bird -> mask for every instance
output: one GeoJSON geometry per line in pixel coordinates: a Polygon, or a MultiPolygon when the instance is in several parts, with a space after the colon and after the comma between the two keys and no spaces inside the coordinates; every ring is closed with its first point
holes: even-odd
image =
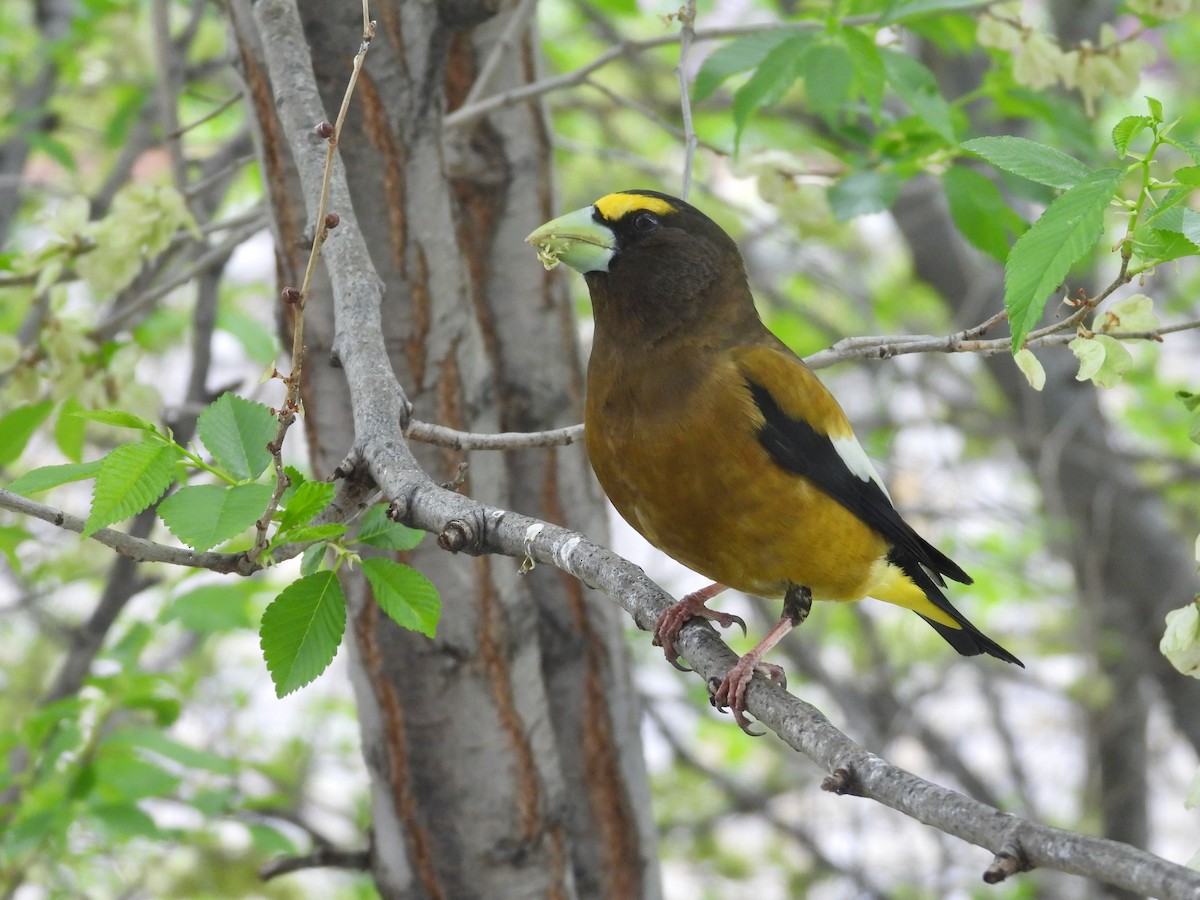
{"type": "Polygon", "coordinates": [[[717,223],[682,199],[653,190],[631,189],[603,195],[591,205],[548,221],[526,237],[547,269],[563,262],[583,275],[593,304],[594,336],[587,369],[584,420],[585,447],[600,485],[620,515],[656,548],[713,582],[670,606],[656,621],[653,641],[678,668],[676,639],[687,620],[704,617],[726,628],[744,621],[705,605],[725,588],[784,602],[780,621],[710,689],[715,707],[729,710],[747,732],[746,694],[755,671],[786,685],[783,668],[763,661],[764,655],[807,616],[813,601],[855,601],[870,597],[915,611],[963,656],[986,654],[1023,667],[1020,660],[974,626],[945,596],[946,579],[969,585],[972,577],[904,521],[837,401],[808,366],[764,325],[757,311],[738,245],[717,223]]]}

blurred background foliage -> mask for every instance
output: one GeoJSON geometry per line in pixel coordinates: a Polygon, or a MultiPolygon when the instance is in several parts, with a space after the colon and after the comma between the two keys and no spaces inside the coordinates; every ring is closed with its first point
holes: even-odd
{"type": "MultiPolygon", "coordinates": [[[[891,207],[915,183],[968,203],[966,243],[944,246],[989,267],[1052,197],[1052,191],[979,164],[957,142],[984,134],[1025,134],[1096,167],[1115,164],[1108,133],[1122,116],[1145,114],[1144,94],[1160,100],[1181,141],[1197,136],[1200,23],[1185,0],[978,5],[920,0],[825,2],[703,0],[684,73],[703,87],[692,111],[698,143],[690,198],[739,239],[765,319],[801,355],[851,335],[943,334],[978,322],[1000,309],[994,289],[950,303],[920,272],[891,207]],[[738,31],[710,41],[706,28],[738,31]]],[[[223,389],[278,403],[278,387],[257,378],[276,359],[274,267],[260,184],[221,8],[206,2],[107,0],[0,4],[0,461],[4,483],[35,466],[96,458],[120,436],[72,412],[117,407],[166,424],[185,442],[201,407],[223,389]]],[[[0,896],[373,897],[369,877],[317,871],[261,883],[256,870],[278,854],[364,844],[370,819],[350,691],[338,667],[301,693],[276,701],[258,651],[256,627],[264,605],[292,569],[245,581],[143,566],[134,580],[105,547],[7,512],[0,525],[0,755],[0,896]]],[[[838,365],[824,373],[909,518],[977,578],[955,601],[1030,666],[1023,672],[954,658],[924,624],[888,608],[820,608],[780,650],[792,687],[868,748],[924,776],[1021,815],[1085,832],[1123,835],[1115,819],[1138,820],[1147,849],[1184,862],[1200,849],[1200,825],[1183,804],[1198,760],[1194,734],[1183,733],[1159,674],[1113,680],[1109,667],[1132,652],[1096,611],[1098,585],[1071,549],[1073,535],[1101,533],[1123,510],[1094,509],[1091,521],[1073,520],[1021,446],[1020,407],[995,379],[1010,359],[921,354],[838,365]],[[1113,706],[1138,708],[1137,728],[1098,725],[1113,706]],[[1143,786],[1118,802],[1106,794],[1116,782],[1143,786]]],[[[1097,897],[1097,888],[1045,872],[987,889],[977,880],[987,856],[878,806],[820,794],[819,772],[771,737],[752,742],[708,708],[702,685],[670,670],[633,626],[667,897],[1097,897]]],[[[679,194],[685,157],[677,78],[679,44],[642,47],[679,31],[679,8],[656,0],[540,0],[535,21],[547,76],[576,71],[623,42],[629,52],[544,98],[555,139],[559,208],[574,209],[611,190],[641,186],[679,194]]],[[[1199,463],[1179,391],[1200,389],[1195,333],[1132,346],[1133,368],[1097,401],[1111,479],[1134,479],[1185,557],[1200,527],[1199,463]]],[[[1142,286],[1163,323],[1196,317],[1197,267],[1188,259],[1159,268],[1142,286]]],[[[697,583],[614,521],[614,545],[677,594],[697,583]]],[[[1113,280],[1119,263],[1106,240],[1070,283],[1093,291],[1113,280]]],[[[83,515],[88,490],[72,484],[37,499],[83,515]]],[[[778,611],[744,598],[730,603],[760,633],[778,611]]],[[[1150,568],[1138,574],[1147,596],[1179,588],[1150,568]]],[[[1038,357],[1071,359],[1065,346],[1038,350],[1038,357]]],[[[575,280],[585,341],[588,300],[575,280]]]]}

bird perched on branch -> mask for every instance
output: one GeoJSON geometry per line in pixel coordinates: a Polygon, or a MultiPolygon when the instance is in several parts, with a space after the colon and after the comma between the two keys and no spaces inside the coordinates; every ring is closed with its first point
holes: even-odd
{"type": "Polygon", "coordinates": [[[988,654],[1021,666],[1020,660],[974,627],[946,598],[944,577],[969,585],[972,578],[903,521],[835,399],[803,362],[763,325],[756,310],[737,245],[715,222],[682,200],[651,190],[631,190],[606,195],[590,206],[545,223],[527,238],[549,269],[561,261],[584,275],[593,303],[595,331],[587,378],[584,439],[598,480],[620,514],[653,545],[715,583],[670,607],[656,622],[655,641],[676,665],[675,640],[687,619],[703,616],[727,627],[742,620],[704,605],[725,587],[785,602],[780,622],[712,688],[715,705],[730,708],[743,729],[747,688],[756,670],[781,683],[784,672],[762,657],[808,614],[812,600],[853,601],[870,596],[917,612],[962,655],[988,654]]]}

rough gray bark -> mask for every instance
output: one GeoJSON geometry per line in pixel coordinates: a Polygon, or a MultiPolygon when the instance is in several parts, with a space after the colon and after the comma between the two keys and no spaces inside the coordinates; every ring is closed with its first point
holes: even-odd
{"type": "MultiPolygon", "coordinates": [[[[615,608],[560,571],[540,567],[522,580],[512,559],[451,557],[428,542],[407,558],[439,586],[444,610],[436,641],[397,628],[377,610],[362,579],[346,577],[353,677],[372,788],[373,874],[386,897],[656,896],[658,890],[654,840],[634,702],[615,608]]],[[[581,383],[572,319],[565,297],[521,245],[522,236],[551,213],[547,138],[536,105],[512,107],[459,131],[443,134],[441,117],[461,101],[513,12],[512,4],[444,3],[378,5],[379,27],[339,144],[353,212],[383,287],[381,316],[391,363],[419,418],[473,431],[532,430],[571,424],[580,418],[581,383]]],[[[603,535],[601,502],[578,447],[503,454],[418,448],[418,458],[432,477],[449,480],[468,462],[463,491],[483,501],[603,535]]],[[[293,86],[276,81],[271,92],[251,33],[257,20],[261,43],[283,40],[293,13],[289,0],[262,0],[253,10],[235,5],[244,74],[258,118],[284,283],[298,284],[305,247],[303,203],[315,199],[297,187],[286,151],[297,125],[293,86]]],[[[354,436],[345,378],[326,362],[360,337],[334,321],[326,282],[309,301],[306,330],[305,420],[315,473],[326,477],[344,459],[354,436]]],[[[311,0],[299,8],[326,119],[333,120],[362,31],[354,14],[311,0]]],[[[534,78],[533,40],[523,27],[492,77],[495,90],[534,78]]],[[[350,236],[334,230],[330,243],[350,236]]]]}

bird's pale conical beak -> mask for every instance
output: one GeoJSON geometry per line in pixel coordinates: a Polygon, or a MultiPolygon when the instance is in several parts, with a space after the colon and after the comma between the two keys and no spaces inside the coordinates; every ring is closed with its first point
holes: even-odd
{"type": "Polygon", "coordinates": [[[561,216],[535,229],[525,240],[535,247],[539,258],[548,270],[562,262],[581,273],[607,270],[615,251],[616,241],[613,231],[606,225],[596,219],[594,207],[590,206],[561,216]]]}

